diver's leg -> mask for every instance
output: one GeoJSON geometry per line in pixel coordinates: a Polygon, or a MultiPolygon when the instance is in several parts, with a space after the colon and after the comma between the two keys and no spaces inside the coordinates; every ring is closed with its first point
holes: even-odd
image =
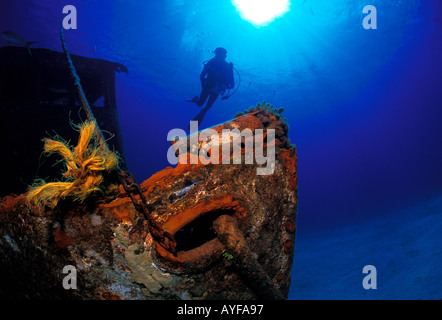
{"type": "MultiPolygon", "coordinates": [[[[202,109],[201,110],[192,120],[193,121],[198,121],[198,125],[200,125],[206,113],[210,108],[206,106],[202,109]]],[[[189,130],[190,126],[190,124],[188,128],[189,130]]]]}
{"type": "MultiPolygon", "coordinates": [[[[213,92],[210,96],[208,101],[206,105],[198,114],[192,121],[198,121],[198,125],[200,125],[201,124],[204,117],[207,112],[212,106],[216,100],[218,98],[219,94],[213,94],[213,92]]],[[[190,124],[188,128],[189,130],[190,126],[190,124]]]]}
{"type": "Polygon", "coordinates": [[[208,109],[214,104],[217,99],[219,95],[218,93],[212,93],[210,96],[206,106],[207,110],[208,109]]]}
{"type": "Polygon", "coordinates": [[[202,90],[198,100],[195,101],[195,102],[199,107],[203,106],[209,96],[210,92],[210,90],[206,85],[202,90]]]}

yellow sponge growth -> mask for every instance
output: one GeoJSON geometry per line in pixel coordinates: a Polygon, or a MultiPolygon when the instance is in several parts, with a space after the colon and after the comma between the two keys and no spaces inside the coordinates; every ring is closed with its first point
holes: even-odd
{"type": "Polygon", "coordinates": [[[60,200],[66,198],[70,198],[75,201],[84,202],[92,193],[104,191],[102,184],[104,180],[104,174],[110,172],[119,168],[118,163],[119,159],[116,153],[109,151],[106,145],[100,142],[98,129],[95,121],[87,121],[79,126],[80,132],[80,137],[77,145],[72,151],[64,141],[58,140],[45,139],[44,151],[48,154],[52,154],[57,153],[61,155],[66,164],[67,171],[62,174],[66,181],[46,183],[43,181],[30,189],[27,197],[31,204],[41,207],[55,208],[60,200]]]}

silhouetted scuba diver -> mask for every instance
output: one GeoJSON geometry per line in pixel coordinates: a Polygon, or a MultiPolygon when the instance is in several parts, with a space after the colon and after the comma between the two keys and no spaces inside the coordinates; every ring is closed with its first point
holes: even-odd
{"type": "MultiPolygon", "coordinates": [[[[204,117],[205,113],[209,110],[220,95],[224,95],[227,90],[234,88],[235,84],[233,74],[233,64],[225,61],[227,50],[221,47],[219,47],[214,50],[215,57],[205,63],[204,62],[204,67],[200,75],[200,78],[202,89],[200,96],[195,97],[188,102],[193,102],[202,108],[207,99],[207,104],[193,120],[200,123],[204,117]]],[[[224,96],[223,99],[226,99],[230,96],[224,96]]]]}

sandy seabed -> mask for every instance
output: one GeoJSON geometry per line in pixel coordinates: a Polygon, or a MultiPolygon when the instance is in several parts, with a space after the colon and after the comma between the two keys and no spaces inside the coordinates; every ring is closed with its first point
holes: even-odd
{"type": "Polygon", "coordinates": [[[437,299],[442,299],[442,196],[432,201],[424,203],[411,209],[393,213],[381,219],[365,221],[359,225],[313,234],[303,234],[301,225],[298,230],[289,299],[437,299]],[[376,267],[377,279],[377,290],[364,290],[362,283],[367,274],[362,273],[364,265],[372,265],[376,267]]]}

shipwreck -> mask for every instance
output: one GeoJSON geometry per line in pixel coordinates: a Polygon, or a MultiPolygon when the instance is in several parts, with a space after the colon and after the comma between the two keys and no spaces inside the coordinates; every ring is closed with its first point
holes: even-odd
{"type": "MultiPolygon", "coordinates": [[[[112,161],[102,169],[92,168],[89,174],[94,178],[100,169],[111,187],[87,194],[81,201],[71,196],[62,197],[65,186],[56,185],[56,199],[49,202],[30,201],[30,195],[38,197],[46,187],[17,195],[6,196],[1,199],[0,216],[0,296],[12,298],[45,299],[197,299],[286,299],[289,291],[294,251],[297,210],[297,162],[296,147],[289,142],[287,123],[279,110],[264,102],[213,128],[210,142],[225,129],[251,130],[260,129],[266,134],[268,128],[274,130],[274,139],[263,138],[263,144],[273,144],[275,160],[271,175],[256,175],[259,163],[242,161],[238,164],[222,162],[218,164],[192,163],[181,163],[158,172],[139,185],[134,182],[130,174],[112,161]],[[75,271],[75,286],[66,286],[66,269],[75,271]]],[[[80,133],[79,143],[72,153],[66,146],[67,173],[74,173],[93,162],[98,150],[103,152],[103,159],[112,159],[109,148],[96,129],[88,131],[86,124],[80,133]],[[97,140],[90,159],[77,150],[88,150],[86,144],[82,147],[81,141],[88,141],[97,140]],[[83,139],[89,131],[89,138],[83,139]]],[[[232,148],[229,157],[246,157],[247,144],[243,143],[239,149],[232,148]]],[[[89,181],[85,173],[81,172],[78,179],[89,181]]],[[[96,121],[92,121],[91,128],[99,124],[99,114],[96,121]]],[[[80,97],[83,106],[88,103],[80,97]]],[[[54,144],[58,150],[64,146],[54,144]]],[[[189,148],[186,156],[194,152],[189,148]]]]}
{"type": "MultiPolygon", "coordinates": [[[[63,53],[41,48],[32,49],[32,56],[26,48],[9,46],[0,48],[0,135],[2,139],[2,153],[8,155],[2,159],[3,168],[11,168],[3,173],[4,183],[0,184],[0,197],[12,193],[23,193],[36,178],[59,178],[61,166],[54,166],[54,162],[41,157],[43,146],[42,138],[59,135],[66,140],[77,141],[78,134],[69,123],[77,124],[87,118],[80,106],[78,95],[72,84],[72,79],[63,53]]],[[[113,136],[109,141],[110,146],[124,158],[123,142],[118,117],[115,88],[116,72],[127,72],[127,68],[121,64],[104,60],[72,55],[72,60],[76,67],[85,93],[101,129],[113,136]]]]}

